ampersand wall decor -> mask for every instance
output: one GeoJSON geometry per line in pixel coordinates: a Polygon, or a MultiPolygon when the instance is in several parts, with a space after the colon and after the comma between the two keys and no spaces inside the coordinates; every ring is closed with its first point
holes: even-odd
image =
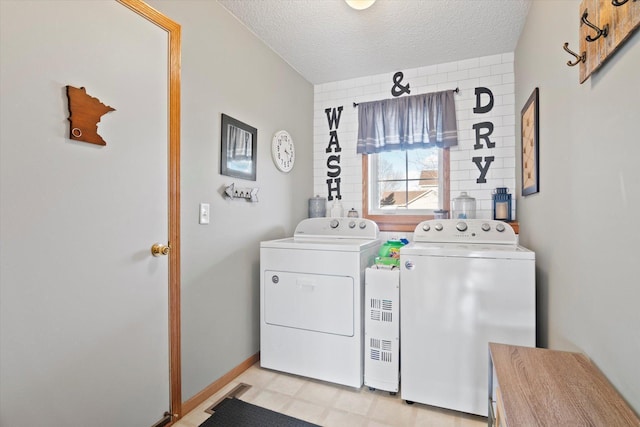
{"type": "Polygon", "coordinates": [[[402,85],[401,83],[404,76],[402,72],[399,71],[394,74],[393,79],[394,84],[391,90],[391,94],[396,98],[404,93],[410,94],[410,84],[402,85]]]}

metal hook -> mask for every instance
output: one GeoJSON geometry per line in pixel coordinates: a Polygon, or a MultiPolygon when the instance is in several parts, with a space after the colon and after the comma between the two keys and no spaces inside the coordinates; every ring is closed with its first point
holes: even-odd
{"type": "Polygon", "coordinates": [[[581,62],[585,62],[586,60],[586,52],[583,52],[581,56],[572,51],[568,48],[568,42],[565,42],[563,47],[565,51],[572,55],[576,58],[576,62],[567,61],[567,65],[572,67],[579,64],[581,62]]]}
{"type": "Polygon", "coordinates": [[[608,34],[609,28],[609,24],[607,24],[601,29],[596,26],[588,21],[587,18],[588,14],[588,10],[585,10],[581,18],[582,23],[583,23],[591,28],[596,31],[596,35],[593,39],[589,34],[586,38],[586,41],[591,42],[595,41],[602,36],[606,38],[608,34]]]}
{"type": "Polygon", "coordinates": [[[629,0],[624,0],[620,1],[616,0],[612,0],[612,5],[617,6],[621,6],[625,4],[629,0]]]}

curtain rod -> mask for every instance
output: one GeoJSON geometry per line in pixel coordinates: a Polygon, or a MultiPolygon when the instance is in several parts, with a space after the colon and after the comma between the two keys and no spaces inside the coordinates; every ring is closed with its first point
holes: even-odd
{"type": "MultiPolygon", "coordinates": [[[[353,102],[353,106],[354,108],[358,106],[359,104],[360,103],[353,102]]],[[[459,89],[458,87],[455,89],[452,90],[454,91],[452,92],[459,93],[459,89]]]]}

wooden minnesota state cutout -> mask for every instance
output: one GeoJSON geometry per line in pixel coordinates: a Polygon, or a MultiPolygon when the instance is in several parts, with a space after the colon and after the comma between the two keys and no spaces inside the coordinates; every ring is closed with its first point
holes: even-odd
{"type": "Polygon", "coordinates": [[[103,115],[116,109],[104,104],[98,99],[87,94],[85,87],[77,88],[70,86],[66,86],[67,90],[68,101],[70,128],[70,139],[76,140],[104,146],[106,143],[97,132],[97,125],[103,115]]]}

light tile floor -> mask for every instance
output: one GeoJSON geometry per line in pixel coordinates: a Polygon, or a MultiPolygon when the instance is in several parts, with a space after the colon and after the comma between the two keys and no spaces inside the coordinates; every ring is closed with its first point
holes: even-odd
{"type": "Polygon", "coordinates": [[[176,423],[175,427],[197,427],[211,415],[205,411],[241,382],[252,386],[238,398],[247,402],[327,427],[387,427],[391,426],[406,427],[414,426],[435,427],[482,427],[487,425],[487,418],[447,410],[417,403],[410,405],[402,400],[399,392],[395,397],[385,391],[376,390],[372,391],[366,386],[356,389],[260,368],[259,361],[176,423]]]}

